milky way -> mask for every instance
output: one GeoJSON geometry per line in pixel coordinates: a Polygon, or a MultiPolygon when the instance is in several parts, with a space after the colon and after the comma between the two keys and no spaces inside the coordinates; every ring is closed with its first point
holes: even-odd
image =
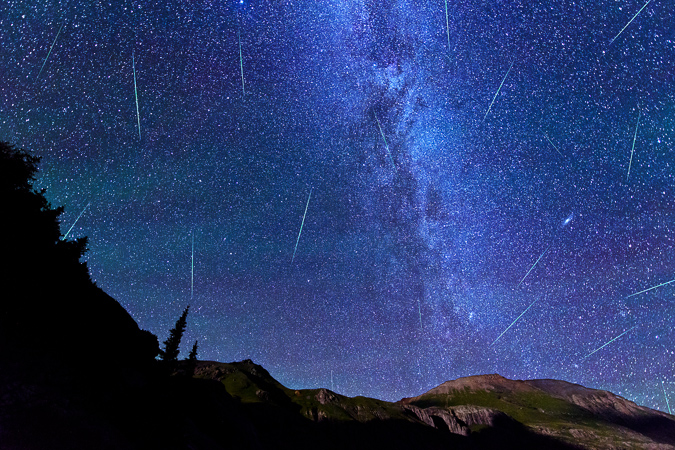
{"type": "Polygon", "coordinates": [[[185,306],[191,305],[185,341],[199,340],[200,359],[230,361],[251,358],[290,388],[329,387],[347,395],[361,394],[391,400],[416,395],[447,380],[463,376],[495,372],[510,378],[557,378],[611,391],[664,412],[675,395],[675,287],[667,282],[675,277],[675,13],[670,3],[603,0],[597,2],[291,1],[9,1],[0,6],[0,138],[42,157],[39,185],[54,205],[63,205],[62,231],[75,224],[69,237],[89,236],[91,246],[86,258],[94,281],[129,311],[138,323],[163,340],[185,306]]]}

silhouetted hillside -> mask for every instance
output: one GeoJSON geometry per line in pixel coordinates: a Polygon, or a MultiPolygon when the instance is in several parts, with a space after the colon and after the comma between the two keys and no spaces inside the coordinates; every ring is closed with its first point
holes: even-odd
{"type": "Polygon", "coordinates": [[[154,360],[158,348],[156,338],[148,332],[141,331],[135,322],[119,304],[92,283],[86,265],[79,260],[86,250],[87,239],[63,240],[58,220],[63,208],[52,208],[44,196],[44,191],[36,191],[33,187],[38,159],[5,143],[0,143],[0,208],[3,218],[0,222],[0,251],[2,255],[0,270],[0,281],[3,291],[0,303],[0,338],[13,346],[25,347],[27,351],[65,358],[84,359],[119,363],[126,361],[135,363],[154,360]]]}

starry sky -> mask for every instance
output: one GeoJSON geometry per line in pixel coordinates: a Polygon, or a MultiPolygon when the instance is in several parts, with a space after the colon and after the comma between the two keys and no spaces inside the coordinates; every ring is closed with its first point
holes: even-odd
{"type": "Polygon", "coordinates": [[[39,186],[54,206],[63,205],[62,231],[72,237],[89,236],[88,264],[94,281],[123,305],[140,325],[164,340],[185,306],[191,305],[183,351],[198,339],[200,359],[226,361],[253,359],[289,388],[327,387],[346,395],[366,395],[388,400],[417,395],[451,378],[494,372],[514,379],[555,378],[611,391],[644,405],[665,411],[675,400],[675,283],[638,293],[675,279],[675,11],[671,2],[622,0],[525,1],[212,0],[150,2],[135,0],[8,0],[0,4],[0,138],[42,157],[39,186]]]}

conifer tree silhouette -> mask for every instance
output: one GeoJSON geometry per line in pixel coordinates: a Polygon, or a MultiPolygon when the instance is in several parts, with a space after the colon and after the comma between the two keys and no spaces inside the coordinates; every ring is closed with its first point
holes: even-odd
{"type": "Polygon", "coordinates": [[[164,349],[160,351],[160,360],[168,362],[176,362],[179,354],[179,345],[186,327],[187,316],[189,311],[190,306],[187,307],[177,321],[173,329],[170,330],[170,336],[164,343],[164,349]]]}
{"type": "Polygon", "coordinates": [[[187,359],[186,370],[186,374],[189,376],[193,376],[195,372],[197,360],[198,341],[197,339],[194,343],[192,348],[187,359]]]}
{"type": "Polygon", "coordinates": [[[188,359],[190,361],[195,361],[197,360],[198,340],[196,340],[189,354],[188,359]]]}

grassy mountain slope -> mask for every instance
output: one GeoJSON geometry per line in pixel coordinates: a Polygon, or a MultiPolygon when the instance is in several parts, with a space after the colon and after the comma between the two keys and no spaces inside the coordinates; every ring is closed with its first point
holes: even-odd
{"type": "MultiPolygon", "coordinates": [[[[445,438],[453,437],[447,443],[459,448],[532,448],[544,446],[551,448],[675,448],[675,417],[642,407],[610,393],[555,380],[514,381],[495,375],[475,376],[448,382],[422,395],[393,403],[362,397],[346,397],[325,389],[291,390],[280,384],[264,369],[248,360],[237,363],[200,362],[196,377],[219,381],[231,396],[239,400],[255,424],[277,423],[278,427],[263,427],[262,435],[288,436],[283,430],[338,430],[349,427],[363,430],[358,439],[370,434],[368,428],[394,429],[402,424],[427,432],[442,446],[445,438]],[[321,426],[317,428],[309,425],[308,421],[321,426]]],[[[388,444],[397,449],[402,441],[397,439],[388,444]]],[[[333,442],[347,443],[333,437],[333,442]]]]}
{"type": "MultiPolygon", "coordinates": [[[[675,417],[643,407],[606,391],[592,389],[558,380],[533,380],[525,381],[509,380],[498,375],[486,375],[463,378],[447,382],[417,397],[404,399],[402,403],[423,408],[439,408],[449,411],[469,405],[500,411],[539,434],[557,438],[564,442],[586,448],[675,448],[675,417]]],[[[473,426],[481,426],[485,424],[477,423],[473,426]]]]}

